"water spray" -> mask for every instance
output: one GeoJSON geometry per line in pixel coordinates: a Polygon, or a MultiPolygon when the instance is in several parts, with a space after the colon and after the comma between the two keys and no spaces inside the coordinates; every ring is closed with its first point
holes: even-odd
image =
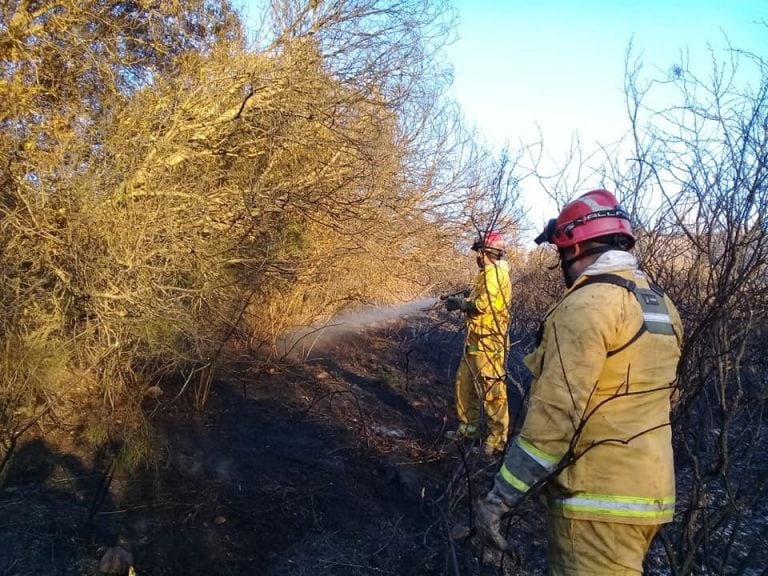
{"type": "Polygon", "coordinates": [[[289,331],[281,337],[277,343],[278,350],[287,356],[294,355],[307,358],[313,350],[318,349],[333,343],[337,339],[359,333],[363,330],[382,326],[389,322],[430,309],[450,295],[446,295],[439,298],[429,297],[393,306],[383,306],[345,313],[330,319],[326,322],[306,327],[299,327],[289,331]]]}

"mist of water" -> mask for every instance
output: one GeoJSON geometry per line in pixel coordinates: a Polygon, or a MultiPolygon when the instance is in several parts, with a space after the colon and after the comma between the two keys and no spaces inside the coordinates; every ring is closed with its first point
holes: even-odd
{"type": "Polygon", "coordinates": [[[280,355],[289,355],[305,358],[309,356],[312,351],[319,351],[341,337],[349,336],[367,329],[381,327],[392,321],[417,313],[432,307],[437,303],[438,298],[430,297],[392,306],[385,306],[344,313],[337,316],[324,323],[306,327],[294,328],[282,336],[277,343],[277,350],[280,355]]]}

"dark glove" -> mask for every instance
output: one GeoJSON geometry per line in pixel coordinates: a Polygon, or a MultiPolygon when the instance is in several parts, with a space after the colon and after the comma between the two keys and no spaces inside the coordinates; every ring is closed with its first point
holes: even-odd
{"type": "Polygon", "coordinates": [[[467,311],[469,308],[469,303],[464,299],[460,297],[453,296],[447,298],[445,301],[446,310],[451,311],[456,310],[467,311]]]}
{"type": "Polygon", "coordinates": [[[501,522],[505,514],[512,508],[508,506],[494,488],[487,495],[476,502],[474,522],[479,536],[482,542],[497,549],[512,554],[516,553],[501,533],[501,522]]]}

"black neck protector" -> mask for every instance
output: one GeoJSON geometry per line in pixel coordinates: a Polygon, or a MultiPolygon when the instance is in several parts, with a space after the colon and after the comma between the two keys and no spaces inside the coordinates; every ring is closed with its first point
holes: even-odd
{"type": "Polygon", "coordinates": [[[573,283],[573,281],[569,281],[567,271],[575,262],[586,257],[604,253],[616,249],[616,247],[611,245],[605,245],[601,246],[593,246],[582,251],[577,255],[567,260],[563,258],[563,252],[560,250],[560,267],[564,275],[567,287],[570,287],[573,283]]]}

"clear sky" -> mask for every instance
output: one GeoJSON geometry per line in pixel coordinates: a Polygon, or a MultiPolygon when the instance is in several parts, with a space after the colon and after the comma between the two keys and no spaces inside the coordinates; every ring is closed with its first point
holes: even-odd
{"type": "Polygon", "coordinates": [[[707,49],[710,44],[722,57],[727,37],[733,46],[768,55],[768,26],[757,22],[768,19],[768,3],[763,0],[638,0],[625,2],[585,0],[453,0],[460,16],[459,40],[448,49],[455,71],[453,94],[461,103],[467,118],[477,123],[493,143],[515,142],[534,133],[537,122],[546,137],[561,134],[569,139],[572,132],[579,131],[585,144],[619,135],[626,126],[623,93],[625,51],[631,39],[647,66],[667,70],[680,61],[680,52],[687,49],[692,60],[705,74],[709,56],[707,49]]]}
{"type": "MultiPolygon", "coordinates": [[[[625,51],[631,39],[647,70],[668,71],[679,62],[685,50],[698,76],[707,77],[711,46],[721,58],[728,40],[733,46],[768,57],[768,1],[760,0],[452,0],[460,18],[457,41],[448,48],[448,57],[454,68],[454,82],[450,93],[461,103],[466,119],[480,130],[491,145],[499,147],[508,142],[511,148],[537,140],[540,128],[547,154],[557,162],[565,156],[572,135],[578,133],[584,152],[592,151],[598,142],[607,145],[621,137],[628,128],[623,92],[625,51]]],[[[537,191],[524,188],[526,202],[531,206],[530,221],[538,228],[554,208],[540,202],[537,191]]],[[[259,5],[265,0],[234,0],[241,5],[259,5]]]]}
{"type": "MultiPolygon", "coordinates": [[[[573,133],[578,133],[583,149],[590,152],[598,143],[609,144],[622,136],[628,127],[623,90],[625,53],[631,39],[637,53],[641,52],[645,69],[667,71],[681,61],[681,53],[686,51],[696,74],[706,78],[710,61],[709,45],[721,59],[728,41],[734,46],[768,57],[768,3],[763,0],[630,0],[626,1],[570,0],[453,0],[461,19],[457,42],[450,46],[448,54],[454,68],[455,78],[451,93],[461,104],[467,120],[476,124],[492,145],[500,146],[507,142],[513,147],[538,140],[540,128],[546,153],[556,160],[564,158],[573,133]]],[[[527,190],[526,199],[532,206],[530,218],[535,226],[543,222],[547,208],[536,205],[535,191],[527,190]]]]}

